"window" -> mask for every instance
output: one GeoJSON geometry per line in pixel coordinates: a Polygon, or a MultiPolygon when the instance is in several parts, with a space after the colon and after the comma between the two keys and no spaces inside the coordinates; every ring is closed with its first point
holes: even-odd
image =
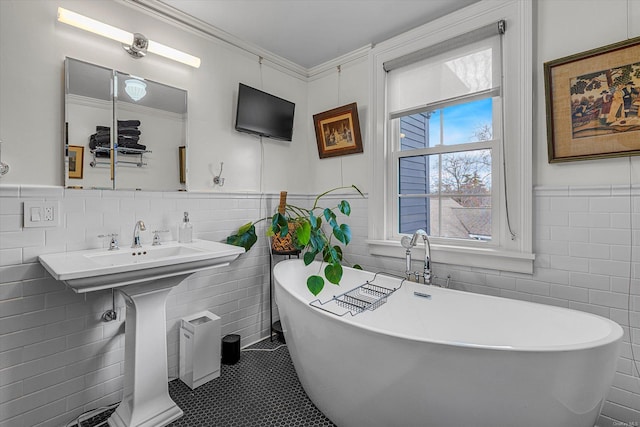
{"type": "Polygon", "coordinates": [[[532,272],[531,233],[531,50],[530,45],[531,7],[523,2],[507,0],[489,4],[481,2],[376,47],[372,54],[374,101],[372,108],[374,148],[372,163],[374,180],[370,194],[370,250],[375,254],[403,257],[404,252],[398,249],[401,236],[423,228],[431,237],[434,261],[523,272],[532,272]],[[505,22],[510,23],[505,36],[499,34],[505,22]]]}

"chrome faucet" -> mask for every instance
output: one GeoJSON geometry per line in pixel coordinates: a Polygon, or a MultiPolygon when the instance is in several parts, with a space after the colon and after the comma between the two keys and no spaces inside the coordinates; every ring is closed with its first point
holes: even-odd
{"type": "Polygon", "coordinates": [[[431,261],[431,254],[430,241],[427,233],[423,230],[419,228],[414,234],[411,240],[412,247],[413,245],[414,247],[418,236],[422,236],[425,246],[425,254],[424,263],[423,278],[425,284],[432,284],[431,261]]]}
{"type": "Polygon", "coordinates": [[[423,273],[422,276],[425,284],[432,285],[431,259],[431,250],[428,235],[424,230],[420,229],[415,232],[411,238],[404,236],[401,240],[402,246],[406,248],[406,274],[409,279],[411,274],[415,274],[416,281],[419,282],[420,274],[418,271],[412,273],[411,268],[411,248],[416,246],[418,237],[422,236],[425,246],[425,253],[423,273]]]}
{"type": "Polygon", "coordinates": [[[118,234],[116,233],[112,233],[110,234],[102,234],[97,236],[97,237],[102,238],[106,238],[106,237],[110,238],[109,246],[108,250],[110,251],[115,250],[119,250],[119,244],[117,238],[118,234]]]}
{"type": "Polygon", "coordinates": [[[145,231],[146,227],[143,221],[139,220],[140,221],[137,221],[134,227],[133,236],[132,248],[140,248],[142,247],[140,239],[140,231],[145,231]]]}

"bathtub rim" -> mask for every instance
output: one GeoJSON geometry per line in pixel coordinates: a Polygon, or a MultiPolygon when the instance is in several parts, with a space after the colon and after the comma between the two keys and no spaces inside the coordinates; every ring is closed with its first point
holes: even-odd
{"type": "MultiPolygon", "coordinates": [[[[430,343],[448,346],[482,350],[508,351],[517,352],[561,352],[583,350],[587,350],[621,342],[624,334],[623,327],[616,322],[605,317],[588,312],[545,304],[471,292],[447,288],[433,287],[445,292],[462,293],[480,298],[497,299],[503,299],[517,305],[534,306],[541,306],[554,311],[569,311],[584,316],[593,318],[610,326],[610,330],[608,334],[596,340],[573,344],[521,347],[502,345],[480,344],[448,341],[436,339],[429,339],[401,333],[382,330],[368,325],[351,321],[356,316],[346,315],[341,317],[313,307],[297,293],[284,290],[296,300],[315,312],[333,321],[339,321],[347,323],[354,327],[361,328],[368,332],[416,342],[430,343]]],[[[278,262],[273,268],[274,286],[285,288],[278,279],[277,270],[290,263],[297,263],[304,264],[303,259],[289,259],[278,262]]],[[[342,266],[343,268],[358,272],[362,271],[371,274],[376,274],[367,270],[360,270],[342,266]]],[[[318,265],[321,261],[315,261],[311,264],[318,265]]]]}

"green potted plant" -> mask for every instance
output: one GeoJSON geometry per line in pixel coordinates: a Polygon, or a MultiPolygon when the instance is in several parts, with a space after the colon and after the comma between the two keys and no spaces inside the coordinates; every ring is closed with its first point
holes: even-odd
{"type": "MultiPolygon", "coordinates": [[[[301,251],[305,265],[309,265],[316,257],[320,256],[324,262],[324,274],[329,282],[338,285],[343,275],[343,251],[339,244],[348,245],[351,240],[351,230],[347,223],[340,223],[338,214],[349,216],[351,212],[351,205],[345,200],[341,200],[336,206],[328,207],[319,206],[321,199],[328,194],[339,190],[348,189],[355,190],[360,196],[364,197],[363,193],[354,185],[334,188],[318,195],[310,209],[300,207],[286,203],[286,192],[281,193],[279,209],[273,216],[267,217],[242,225],[235,234],[227,237],[227,243],[243,247],[248,251],[258,240],[255,225],[263,221],[270,221],[267,231],[267,236],[273,237],[274,241],[279,240],[292,244],[292,249],[301,251]]],[[[312,295],[318,295],[324,286],[324,278],[317,274],[307,277],[307,286],[312,295]]],[[[358,265],[353,265],[354,268],[362,268],[358,265]]]]}

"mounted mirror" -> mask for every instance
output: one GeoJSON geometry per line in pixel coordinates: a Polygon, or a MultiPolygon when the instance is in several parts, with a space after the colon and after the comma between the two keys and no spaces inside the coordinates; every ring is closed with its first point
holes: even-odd
{"type": "Polygon", "coordinates": [[[143,190],[157,190],[161,191],[186,190],[186,155],[187,95],[186,91],[142,78],[70,58],[65,59],[65,186],[69,188],[143,190]],[[117,129],[117,133],[112,136],[111,129],[117,129]]]}

